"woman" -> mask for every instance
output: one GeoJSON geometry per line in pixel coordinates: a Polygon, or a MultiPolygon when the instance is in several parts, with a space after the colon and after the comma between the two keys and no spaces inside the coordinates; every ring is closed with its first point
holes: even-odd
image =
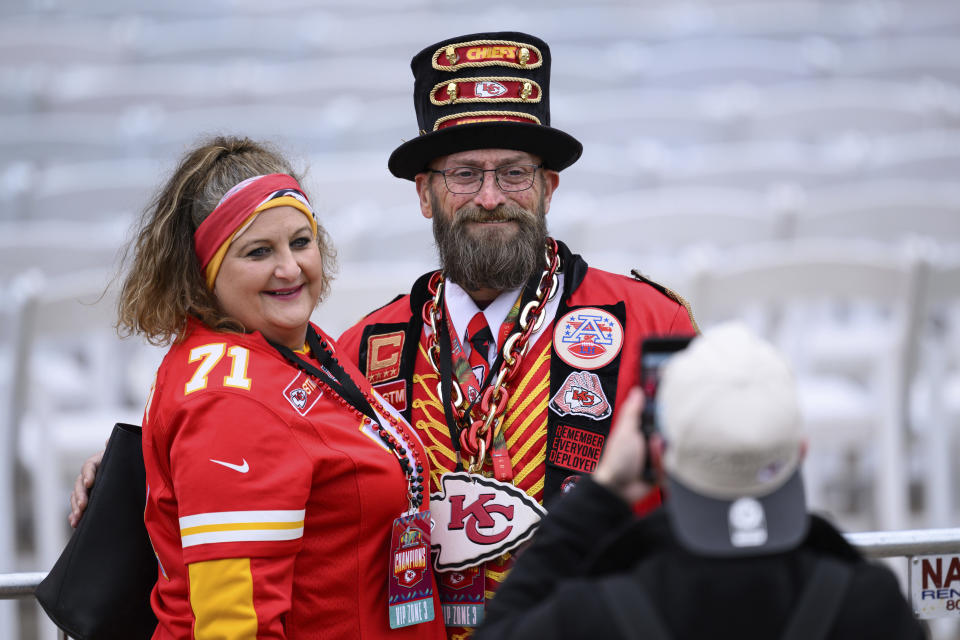
{"type": "Polygon", "coordinates": [[[429,561],[426,454],[413,431],[349,363],[339,360],[333,340],[310,323],[310,316],[328,286],[332,251],[288,163],[275,153],[246,139],[218,138],[188,153],[147,212],[135,243],[131,270],[122,288],[118,319],[121,329],[170,346],[158,372],[144,416],[143,447],[148,487],[144,519],[159,562],[159,578],[151,598],[159,623],[153,638],[443,638],[442,622],[428,613],[437,608],[429,562],[420,567],[410,545],[425,545],[429,561]]]}

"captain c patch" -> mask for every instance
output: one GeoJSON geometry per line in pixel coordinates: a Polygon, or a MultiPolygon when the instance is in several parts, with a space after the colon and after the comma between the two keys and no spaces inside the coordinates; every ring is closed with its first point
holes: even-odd
{"type": "Polygon", "coordinates": [[[592,473],[595,469],[600,458],[605,439],[605,435],[586,430],[558,423],[548,454],[548,461],[554,465],[585,473],[592,473]]]}
{"type": "Polygon", "coordinates": [[[619,320],[611,313],[602,309],[591,307],[582,307],[569,312],[557,321],[555,325],[553,342],[554,350],[561,360],[573,368],[591,370],[599,369],[613,361],[619,353],[623,343],[623,328],[619,320]]]}
{"type": "Polygon", "coordinates": [[[367,351],[366,374],[369,381],[374,384],[398,377],[400,370],[400,362],[405,336],[404,331],[395,331],[393,332],[369,336],[367,343],[367,351]]]}
{"type": "Polygon", "coordinates": [[[570,373],[550,402],[550,409],[561,415],[579,415],[595,420],[603,420],[611,415],[611,407],[603,391],[599,377],[594,373],[582,371],[575,371],[570,373]]]}

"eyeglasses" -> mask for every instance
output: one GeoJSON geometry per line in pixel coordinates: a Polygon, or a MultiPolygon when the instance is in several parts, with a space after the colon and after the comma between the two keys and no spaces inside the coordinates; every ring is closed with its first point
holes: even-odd
{"type": "Polygon", "coordinates": [[[533,184],[536,171],[544,166],[540,164],[511,164],[491,169],[482,169],[474,167],[455,167],[442,170],[429,169],[430,172],[441,174],[448,190],[455,194],[473,194],[479,192],[482,187],[485,177],[485,173],[490,172],[494,173],[496,183],[503,192],[517,192],[529,189],[533,184]]]}

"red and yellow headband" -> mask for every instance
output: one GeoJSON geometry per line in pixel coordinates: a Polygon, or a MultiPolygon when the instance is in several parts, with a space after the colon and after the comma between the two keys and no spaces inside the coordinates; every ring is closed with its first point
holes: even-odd
{"type": "Polygon", "coordinates": [[[236,185],[226,193],[215,208],[198,227],[194,234],[194,248],[208,287],[212,289],[224,257],[233,240],[244,231],[258,214],[268,209],[283,206],[290,206],[302,212],[309,221],[315,239],[317,235],[317,223],[315,215],[297,180],[286,174],[271,174],[249,178],[236,185]]]}

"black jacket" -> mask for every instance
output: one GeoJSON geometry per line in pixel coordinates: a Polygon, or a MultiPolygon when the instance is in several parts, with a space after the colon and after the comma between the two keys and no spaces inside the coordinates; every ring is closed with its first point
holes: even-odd
{"type": "Polygon", "coordinates": [[[599,581],[626,574],[641,584],[674,640],[702,640],[706,638],[736,638],[740,640],[775,640],[780,637],[818,557],[827,555],[849,564],[854,572],[828,639],[921,640],[925,635],[900,591],[897,580],[887,567],[866,561],[827,521],[812,515],[809,534],[798,549],[783,553],[739,559],[698,557],[678,547],[663,509],[637,520],[624,501],[586,477],[552,507],[541,528],[487,608],[486,619],[474,640],[597,638],[614,639],[623,637],[603,596],[599,581]]]}

